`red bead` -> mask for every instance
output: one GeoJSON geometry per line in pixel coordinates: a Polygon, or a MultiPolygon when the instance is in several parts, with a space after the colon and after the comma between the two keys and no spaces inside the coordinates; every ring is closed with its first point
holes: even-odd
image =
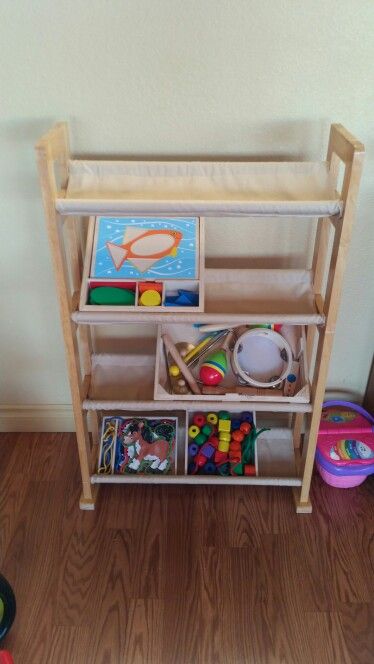
{"type": "Polygon", "coordinates": [[[200,428],[202,428],[206,423],[206,418],[204,414],[202,413],[196,413],[193,417],[193,423],[200,428]]]}
{"type": "Polygon", "coordinates": [[[247,434],[250,432],[251,428],[251,424],[248,422],[245,421],[241,423],[240,428],[241,431],[245,433],[243,434],[247,434]]]}
{"type": "Polygon", "coordinates": [[[214,457],[214,460],[217,465],[220,465],[226,463],[228,459],[228,455],[227,453],[216,450],[214,457]]]}
{"type": "Polygon", "coordinates": [[[232,432],[232,440],[233,440],[240,443],[243,441],[244,437],[244,433],[240,429],[232,432]]]}
{"type": "Polygon", "coordinates": [[[246,464],[244,467],[244,475],[247,476],[255,476],[256,474],[256,470],[255,466],[250,464],[246,464]]]}
{"type": "Polygon", "coordinates": [[[241,444],[238,442],[234,440],[232,440],[230,444],[230,451],[235,452],[241,452],[241,444]]]}
{"type": "Polygon", "coordinates": [[[211,435],[208,439],[208,443],[209,441],[213,446],[217,448],[219,443],[219,439],[215,435],[211,435]]]}
{"type": "Polygon", "coordinates": [[[207,461],[207,457],[204,454],[200,452],[195,458],[195,462],[198,467],[203,467],[207,461]]]}

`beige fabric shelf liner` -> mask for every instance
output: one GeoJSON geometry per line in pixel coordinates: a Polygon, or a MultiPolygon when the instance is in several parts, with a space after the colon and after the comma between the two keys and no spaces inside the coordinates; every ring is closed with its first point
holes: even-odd
{"type": "Polygon", "coordinates": [[[69,177],[66,197],[56,199],[56,209],[63,214],[168,214],[182,213],[228,215],[241,214],[245,215],[328,216],[341,214],[343,205],[334,188],[334,183],[326,162],[183,162],[70,160],[69,165],[69,177]]]}
{"type": "Polygon", "coordinates": [[[169,322],[250,322],[254,323],[285,322],[297,324],[322,323],[324,319],[315,306],[311,271],[298,269],[224,269],[205,269],[205,312],[197,312],[176,312],[170,311],[149,313],[145,311],[137,312],[116,311],[113,307],[113,312],[103,311],[94,311],[74,312],[71,317],[75,322],[86,324],[92,323],[99,324],[121,323],[126,321],[169,322]]]}

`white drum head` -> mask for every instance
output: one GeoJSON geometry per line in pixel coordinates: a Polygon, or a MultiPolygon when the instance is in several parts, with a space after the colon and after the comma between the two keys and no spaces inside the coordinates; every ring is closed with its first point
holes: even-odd
{"type": "Polygon", "coordinates": [[[255,328],[244,333],[236,342],[233,353],[233,370],[237,374],[246,382],[252,385],[260,387],[272,387],[277,385],[283,381],[290,371],[292,362],[292,352],[288,343],[280,334],[271,330],[259,328],[255,328]]]}

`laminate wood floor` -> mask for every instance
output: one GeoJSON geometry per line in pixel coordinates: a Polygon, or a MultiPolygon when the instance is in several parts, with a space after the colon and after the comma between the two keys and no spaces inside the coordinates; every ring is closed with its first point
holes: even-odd
{"type": "Polygon", "coordinates": [[[96,512],[81,512],[78,507],[80,488],[75,438],[72,434],[1,434],[1,486],[0,569],[13,586],[17,600],[17,619],[3,646],[12,651],[16,664],[188,664],[250,663],[259,664],[374,664],[374,552],[373,483],[367,480],[361,487],[347,491],[331,490],[316,477],[313,481],[313,515],[296,515],[290,489],[227,487],[102,487],[96,512]]]}

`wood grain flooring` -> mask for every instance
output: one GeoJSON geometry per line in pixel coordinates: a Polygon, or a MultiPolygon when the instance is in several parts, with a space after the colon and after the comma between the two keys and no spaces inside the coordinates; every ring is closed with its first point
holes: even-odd
{"type": "Polygon", "coordinates": [[[96,512],[83,512],[77,509],[80,491],[78,461],[73,434],[1,434],[0,551],[1,572],[10,580],[17,598],[17,618],[4,646],[12,652],[17,664],[337,664],[374,664],[374,483],[368,480],[359,488],[347,491],[332,490],[315,477],[313,481],[313,515],[296,515],[290,489],[258,487],[212,487],[102,486],[96,512]]]}

